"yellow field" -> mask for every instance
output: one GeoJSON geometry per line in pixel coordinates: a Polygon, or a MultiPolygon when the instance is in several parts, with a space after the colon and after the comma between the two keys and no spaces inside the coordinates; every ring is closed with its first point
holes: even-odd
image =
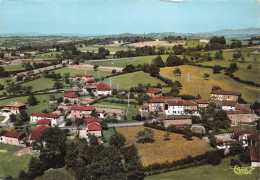
{"type": "Polygon", "coordinates": [[[0,153],[6,153],[8,151],[6,150],[0,150],[0,153]]]}
{"type": "Polygon", "coordinates": [[[222,89],[227,90],[231,90],[238,91],[242,93],[242,98],[247,101],[252,103],[258,99],[259,101],[259,89],[256,87],[240,83],[224,75],[224,72],[223,72],[219,74],[213,74],[213,73],[212,69],[196,67],[194,66],[185,65],[183,66],[179,66],[178,68],[180,68],[182,73],[181,77],[177,76],[174,76],[173,71],[174,70],[178,67],[170,67],[162,68],[159,73],[163,76],[173,80],[174,81],[178,80],[182,83],[183,87],[180,92],[182,92],[179,94],[183,94],[196,95],[200,94],[202,98],[209,99],[209,97],[211,90],[212,86],[216,85],[222,87],[222,89]],[[210,74],[209,80],[204,80],[204,73],[206,73],[210,74]],[[189,82],[188,79],[188,72],[190,77],[189,82]]]}
{"type": "Polygon", "coordinates": [[[117,128],[116,130],[121,133],[125,135],[128,144],[134,144],[137,148],[143,164],[145,166],[156,163],[163,163],[167,161],[171,162],[174,161],[185,158],[189,155],[194,156],[202,154],[210,150],[209,144],[203,141],[196,137],[193,137],[193,141],[189,141],[184,138],[183,139],[183,135],[172,133],[170,133],[170,141],[164,141],[164,136],[166,132],[153,129],[155,133],[155,143],[147,143],[145,144],[137,143],[135,137],[137,133],[146,127],[140,126],[136,127],[131,127],[117,128]]]}

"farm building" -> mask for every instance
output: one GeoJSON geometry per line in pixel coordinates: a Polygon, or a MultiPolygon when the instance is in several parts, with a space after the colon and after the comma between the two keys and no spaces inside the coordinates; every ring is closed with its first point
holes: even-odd
{"type": "Polygon", "coordinates": [[[77,118],[89,117],[92,112],[95,111],[95,107],[87,106],[71,106],[71,119],[74,120],[77,118]]]}
{"type": "Polygon", "coordinates": [[[246,110],[234,110],[230,111],[227,111],[227,114],[230,119],[231,119],[231,123],[232,125],[245,124],[250,124],[254,122],[255,120],[255,115],[252,111],[246,110]]]}
{"type": "Polygon", "coordinates": [[[63,98],[64,103],[67,99],[71,104],[73,104],[80,102],[79,101],[78,95],[77,95],[73,93],[68,93],[64,95],[63,98]]]}
{"type": "Polygon", "coordinates": [[[164,126],[167,127],[171,125],[173,125],[177,127],[183,127],[185,125],[191,125],[192,123],[192,121],[191,116],[187,115],[165,115],[164,118],[164,126]]]}
{"type": "Polygon", "coordinates": [[[259,134],[257,130],[255,129],[235,129],[233,133],[234,137],[234,139],[239,141],[243,142],[243,146],[245,147],[250,146],[258,146],[260,145],[259,142],[259,134]]]}
{"type": "Polygon", "coordinates": [[[26,105],[22,103],[14,101],[12,101],[10,102],[5,105],[4,106],[3,110],[1,111],[14,114],[20,113],[21,110],[25,110],[26,109],[26,105]]]}
{"type": "Polygon", "coordinates": [[[164,112],[165,110],[165,103],[167,103],[167,101],[180,101],[182,100],[181,97],[175,97],[165,96],[161,96],[159,97],[155,97],[152,99],[150,99],[149,107],[149,111],[152,112],[158,111],[159,112],[164,112]]]}
{"type": "Polygon", "coordinates": [[[165,114],[168,115],[182,115],[186,114],[186,115],[190,114],[195,115],[199,115],[198,110],[197,103],[192,101],[187,101],[181,100],[183,101],[168,101],[165,105],[165,114]]]}
{"type": "Polygon", "coordinates": [[[97,95],[101,95],[99,96],[106,95],[111,95],[112,93],[112,88],[105,84],[101,82],[99,82],[98,84],[97,82],[96,89],[97,95]]]}
{"type": "Polygon", "coordinates": [[[6,132],[1,136],[0,137],[0,143],[8,144],[13,145],[26,147],[25,139],[23,139],[27,136],[24,133],[20,132],[19,132],[8,131],[6,132]]]}
{"type": "Polygon", "coordinates": [[[31,143],[39,138],[39,136],[47,129],[51,127],[45,125],[41,125],[39,126],[38,126],[33,129],[31,134],[29,138],[30,142],[31,143]]]}
{"type": "Polygon", "coordinates": [[[237,102],[235,101],[231,101],[223,100],[222,103],[222,110],[228,111],[233,110],[235,110],[235,108],[237,104],[237,102]]]}
{"type": "Polygon", "coordinates": [[[209,101],[205,99],[200,99],[196,100],[198,107],[199,108],[207,108],[209,104],[209,101]]]}
{"type": "Polygon", "coordinates": [[[162,90],[154,88],[149,88],[146,93],[148,95],[152,97],[152,98],[157,97],[163,96],[162,95],[162,90]]]}
{"type": "Polygon", "coordinates": [[[220,101],[226,100],[231,101],[238,101],[239,97],[240,99],[241,93],[235,91],[219,90],[214,90],[216,91],[212,91],[210,94],[210,99],[212,99],[220,101]]]}

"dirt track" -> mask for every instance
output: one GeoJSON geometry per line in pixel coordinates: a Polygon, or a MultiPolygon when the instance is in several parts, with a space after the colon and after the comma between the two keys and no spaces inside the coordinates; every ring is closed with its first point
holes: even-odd
{"type": "Polygon", "coordinates": [[[165,46],[169,46],[180,45],[178,44],[182,45],[185,45],[186,43],[186,41],[178,41],[171,43],[166,42],[168,41],[148,41],[146,42],[142,42],[129,44],[128,46],[131,47],[138,47],[151,46],[155,46],[160,45],[165,46]]]}

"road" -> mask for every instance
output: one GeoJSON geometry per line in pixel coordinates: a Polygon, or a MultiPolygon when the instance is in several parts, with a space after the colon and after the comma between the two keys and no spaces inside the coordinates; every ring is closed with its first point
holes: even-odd
{"type": "MultiPolygon", "coordinates": [[[[93,71],[93,69],[94,65],[86,64],[81,63],[80,65],[69,65],[68,68],[76,69],[81,70],[86,70],[93,71]]],[[[103,66],[99,66],[98,69],[98,71],[103,72],[113,72],[111,71],[115,69],[118,72],[122,72],[123,68],[121,67],[104,66],[103,66]]]]}

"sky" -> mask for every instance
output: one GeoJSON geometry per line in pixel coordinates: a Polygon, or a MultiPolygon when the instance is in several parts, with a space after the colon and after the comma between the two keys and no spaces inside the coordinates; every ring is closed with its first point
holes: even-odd
{"type": "Polygon", "coordinates": [[[69,33],[91,35],[120,34],[121,33],[134,33],[141,34],[146,33],[173,32],[186,33],[207,32],[224,29],[239,29],[253,27],[260,28],[260,1],[254,0],[168,0],[0,0],[0,33],[27,33],[31,32],[45,34],[56,34],[69,33]]]}

